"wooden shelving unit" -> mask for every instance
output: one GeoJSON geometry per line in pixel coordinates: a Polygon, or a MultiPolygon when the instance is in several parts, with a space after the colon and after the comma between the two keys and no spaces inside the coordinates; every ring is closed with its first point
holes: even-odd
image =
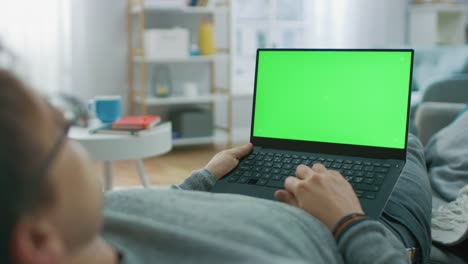
{"type": "MultiPolygon", "coordinates": [[[[182,6],[172,7],[160,6],[153,4],[155,2],[140,0],[128,0],[128,43],[129,47],[128,62],[128,108],[130,113],[135,114],[147,114],[149,106],[161,106],[170,107],[184,105],[208,105],[213,114],[213,118],[215,121],[216,109],[216,105],[219,98],[225,98],[227,103],[227,124],[224,126],[214,124],[214,129],[219,129],[224,131],[227,135],[227,144],[229,147],[232,143],[232,93],[230,87],[216,87],[215,72],[216,67],[215,63],[220,60],[227,60],[228,74],[226,83],[229,86],[232,82],[230,75],[230,63],[231,57],[229,48],[218,49],[216,54],[211,56],[189,56],[181,58],[150,58],[145,56],[144,37],[144,32],[147,27],[145,24],[146,19],[150,17],[165,15],[210,16],[214,22],[215,12],[221,11],[230,17],[230,2],[226,1],[224,6],[196,7],[182,6]],[[177,65],[175,64],[194,65],[204,65],[204,67],[209,67],[209,72],[210,86],[208,94],[204,93],[191,97],[179,95],[175,95],[164,98],[151,96],[147,86],[148,80],[151,76],[148,72],[148,67],[158,65],[177,65]]],[[[182,146],[200,144],[206,144],[214,142],[214,136],[212,137],[186,138],[174,139],[174,146],[182,146]]],[[[230,33],[227,33],[227,37],[230,38],[230,33]]],[[[230,43],[229,39],[226,43],[230,43]]]]}

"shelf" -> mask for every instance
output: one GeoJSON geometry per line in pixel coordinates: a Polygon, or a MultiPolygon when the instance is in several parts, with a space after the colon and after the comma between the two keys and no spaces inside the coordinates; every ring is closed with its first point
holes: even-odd
{"type": "Polygon", "coordinates": [[[209,103],[213,102],[216,98],[216,96],[214,95],[208,94],[210,95],[200,95],[195,97],[175,96],[171,96],[166,98],[150,97],[145,98],[147,99],[142,100],[140,96],[136,96],[134,100],[137,103],[145,103],[148,105],[165,105],[186,104],[209,103]]]}
{"type": "Polygon", "coordinates": [[[174,147],[181,146],[185,146],[203,144],[210,144],[214,142],[214,136],[209,136],[207,137],[201,137],[187,138],[183,138],[173,139],[173,145],[174,147]]]}
{"type": "Polygon", "coordinates": [[[199,63],[210,62],[214,61],[218,59],[227,58],[227,55],[221,54],[216,54],[218,55],[208,56],[190,56],[178,58],[143,58],[140,56],[135,56],[134,58],[134,62],[138,62],[136,63],[142,62],[150,64],[177,63],[199,63]]]}
{"type": "Polygon", "coordinates": [[[145,3],[143,8],[140,6],[134,6],[132,9],[132,14],[137,14],[141,12],[143,9],[145,12],[160,13],[171,13],[194,14],[212,14],[215,12],[216,8],[210,7],[200,7],[178,6],[163,6],[152,3],[145,3]]]}

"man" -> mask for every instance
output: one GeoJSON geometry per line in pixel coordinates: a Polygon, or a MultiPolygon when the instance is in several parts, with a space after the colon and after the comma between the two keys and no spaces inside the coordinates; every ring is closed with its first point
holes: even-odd
{"type": "Polygon", "coordinates": [[[341,175],[318,164],[311,168],[302,165],[297,168],[296,176],[286,179],[285,190],[275,192],[278,202],[231,194],[215,194],[207,192],[217,181],[236,166],[241,158],[252,150],[251,144],[217,153],[203,170],[196,171],[181,184],[169,190],[141,190],[109,192],[103,200],[100,186],[85,151],[76,143],[66,138],[67,124],[62,115],[30,89],[6,72],[0,71],[0,160],[2,169],[0,203],[2,215],[0,224],[2,257],[0,262],[28,264],[63,263],[202,263],[408,263],[405,247],[419,247],[423,261],[427,257],[430,240],[429,228],[430,198],[425,192],[429,190],[420,145],[414,137],[410,138],[408,163],[400,180],[404,188],[398,185],[379,223],[364,216],[358,200],[349,184],[341,175]],[[418,191],[420,197],[413,197],[413,190],[418,191]],[[429,245],[422,240],[429,234],[429,245]],[[409,182],[415,189],[406,188],[409,182]]]}

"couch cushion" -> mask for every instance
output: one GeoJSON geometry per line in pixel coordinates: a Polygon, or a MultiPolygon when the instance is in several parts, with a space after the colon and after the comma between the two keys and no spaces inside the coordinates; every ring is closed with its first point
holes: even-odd
{"type": "Polygon", "coordinates": [[[439,131],[453,122],[454,119],[458,116],[465,106],[465,104],[452,103],[440,102],[423,102],[417,109],[414,119],[418,137],[424,145],[427,145],[428,141],[439,131]]]}

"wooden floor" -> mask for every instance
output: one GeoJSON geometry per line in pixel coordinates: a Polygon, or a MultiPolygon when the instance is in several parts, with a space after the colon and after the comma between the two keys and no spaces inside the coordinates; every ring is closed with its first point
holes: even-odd
{"type": "MultiPolygon", "coordinates": [[[[160,185],[177,184],[190,175],[191,171],[204,167],[209,160],[218,152],[224,149],[225,145],[206,145],[193,147],[177,148],[167,154],[157,157],[145,159],[144,162],[145,171],[152,185],[160,185]]],[[[116,161],[112,163],[114,176],[113,181],[113,187],[130,186],[142,186],[137,173],[135,161],[116,161]]],[[[99,176],[103,174],[103,166],[101,162],[96,162],[95,166],[99,176]]]]}

